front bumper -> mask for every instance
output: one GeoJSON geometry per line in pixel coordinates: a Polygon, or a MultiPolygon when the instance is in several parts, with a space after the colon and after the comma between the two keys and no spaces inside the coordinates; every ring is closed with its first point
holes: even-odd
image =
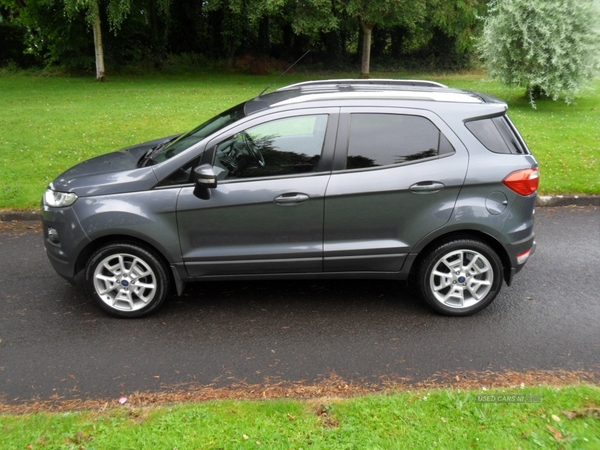
{"type": "Polygon", "coordinates": [[[68,281],[73,282],[77,272],[77,259],[82,249],[91,241],[83,231],[78,219],[71,207],[59,208],[54,208],[42,205],[42,215],[43,237],[46,254],[56,272],[68,281]]]}

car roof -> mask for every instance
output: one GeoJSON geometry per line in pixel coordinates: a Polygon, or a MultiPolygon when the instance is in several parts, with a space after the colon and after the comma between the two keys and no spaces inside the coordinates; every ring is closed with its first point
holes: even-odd
{"type": "Polygon", "coordinates": [[[269,108],[287,105],[306,105],[326,101],[331,102],[342,101],[346,104],[353,100],[382,100],[406,102],[441,102],[468,105],[495,103],[506,106],[504,102],[491,96],[471,91],[451,88],[440,83],[426,80],[367,79],[334,79],[303,82],[286,86],[269,93],[261,95],[247,102],[245,106],[245,111],[247,115],[269,108]]]}

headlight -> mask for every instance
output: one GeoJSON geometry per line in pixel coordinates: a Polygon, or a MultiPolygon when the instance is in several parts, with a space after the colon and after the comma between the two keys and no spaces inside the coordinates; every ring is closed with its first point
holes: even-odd
{"type": "Polygon", "coordinates": [[[76,194],[72,193],[67,193],[54,191],[51,189],[47,189],[44,195],[44,204],[51,207],[64,207],[72,205],[78,198],[76,194]]]}

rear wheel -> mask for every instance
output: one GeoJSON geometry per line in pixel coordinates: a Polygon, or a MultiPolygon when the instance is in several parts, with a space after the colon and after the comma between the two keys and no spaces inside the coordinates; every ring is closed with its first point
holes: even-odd
{"type": "Polygon", "coordinates": [[[445,243],[439,246],[426,256],[420,267],[418,275],[420,292],[424,299],[432,309],[441,314],[455,316],[464,316],[476,313],[489,305],[499,293],[502,282],[502,264],[497,254],[487,245],[479,241],[467,239],[457,239],[445,243]]]}
{"type": "Polygon", "coordinates": [[[149,314],[159,308],[166,299],[170,291],[171,281],[166,264],[152,252],[143,247],[130,243],[113,243],[101,248],[92,255],[87,264],[85,273],[86,287],[89,294],[99,307],[112,316],[126,318],[138,318],[149,314]]]}

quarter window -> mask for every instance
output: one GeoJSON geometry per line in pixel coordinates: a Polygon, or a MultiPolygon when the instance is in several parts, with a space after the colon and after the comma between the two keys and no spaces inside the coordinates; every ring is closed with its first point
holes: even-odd
{"type": "Polygon", "coordinates": [[[351,116],[346,169],[353,169],[383,166],[399,164],[437,157],[441,155],[453,153],[454,149],[448,140],[430,120],[420,116],[393,114],[366,114],[358,113],[351,116]]]}
{"type": "Polygon", "coordinates": [[[464,124],[478,140],[489,150],[495,153],[513,154],[520,154],[527,153],[513,130],[506,117],[503,116],[470,121],[464,124]]]}
{"type": "Polygon", "coordinates": [[[318,171],[320,162],[328,119],[328,115],[307,115],[280,119],[264,123],[248,129],[233,136],[217,145],[215,156],[214,167],[220,180],[250,178],[308,173],[318,171]]]}

